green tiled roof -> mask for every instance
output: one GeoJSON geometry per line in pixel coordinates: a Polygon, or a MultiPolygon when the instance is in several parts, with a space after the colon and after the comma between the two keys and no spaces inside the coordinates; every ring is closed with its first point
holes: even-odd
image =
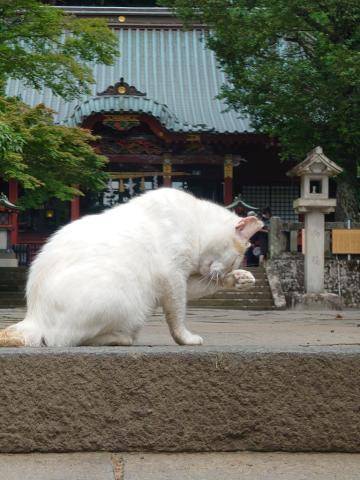
{"type": "Polygon", "coordinates": [[[60,124],[75,125],[80,124],[83,119],[93,113],[102,112],[142,112],[155,116],[169,131],[182,132],[241,133],[252,131],[247,118],[240,118],[236,112],[225,112],[226,105],[215,97],[219,94],[221,85],[226,81],[224,74],[217,66],[214,53],[204,46],[204,30],[198,29],[186,31],[176,28],[172,29],[158,28],[121,28],[117,33],[121,55],[112,66],[94,65],[93,70],[96,83],[91,88],[91,94],[71,102],[67,102],[56,96],[48,89],[37,91],[24,87],[19,80],[11,80],[7,87],[7,94],[11,96],[18,95],[27,103],[31,105],[43,103],[55,111],[55,121],[60,124]],[[102,92],[109,86],[118,82],[122,76],[127,83],[136,87],[140,92],[144,92],[147,96],[99,96],[97,92],[102,92]]]}

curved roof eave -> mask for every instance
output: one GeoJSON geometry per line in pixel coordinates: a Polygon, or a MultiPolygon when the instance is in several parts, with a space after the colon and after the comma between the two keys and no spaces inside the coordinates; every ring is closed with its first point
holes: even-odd
{"type": "Polygon", "coordinates": [[[167,106],[151,99],[140,96],[124,95],[120,96],[110,95],[103,96],[97,96],[89,98],[76,106],[71,116],[63,120],[62,124],[69,126],[76,126],[81,124],[85,118],[97,113],[141,113],[150,115],[156,118],[161,124],[165,128],[169,131],[176,132],[211,132],[215,129],[204,124],[193,125],[179,120],[174,113],[171,112],[167,106]]]}

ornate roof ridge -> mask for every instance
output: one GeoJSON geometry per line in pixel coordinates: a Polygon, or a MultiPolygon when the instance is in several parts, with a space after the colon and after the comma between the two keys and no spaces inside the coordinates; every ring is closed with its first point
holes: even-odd
{"type": "Polygon", "coordinates": [[[98,15],[101,14],[121,14],[126,15],[167,16],[175,16],[169,8],[163,7],[122,7],[100,6],[56,6],[53,8],[58,8],[66,11],[72,13],[82,13],[98,15]]]}

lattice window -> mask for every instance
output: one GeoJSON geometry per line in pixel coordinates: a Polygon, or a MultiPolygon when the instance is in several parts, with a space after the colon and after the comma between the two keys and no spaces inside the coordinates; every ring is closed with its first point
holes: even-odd
{"type": "Polygon", "coordinates": [[[270,205],[273,215],[281,217],[282,219],[290,221],[291,220],[295,221],[298,220],[298,214],[296,214],[293,208],[293,201],[298,198],[300,193],[298,185],[290,185],[276,186],[276,185],[271,187],[271,200],[270,205]]]}
{"type": "Polygon", "coordinates": [[[245,202],[250,205],[261,209],[270,206],[270,186],[251,185],[247,185],[242,187],[242,197],[245,202]]]}
{"type": "Polygon", "coordinates": [[[267,207],[271,207],[272,215],[281,217],[283,220],[292,221],[298,220],[298,215],[294,212],[293,205],[294,200],[299,197],[299,185],[245,185],[242,189],[242,196],[244,200],[247,203],[253,206],[261,209],[267,207]]]}

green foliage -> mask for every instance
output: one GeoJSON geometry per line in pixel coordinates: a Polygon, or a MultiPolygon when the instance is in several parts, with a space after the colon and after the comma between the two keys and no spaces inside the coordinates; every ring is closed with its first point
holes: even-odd
{"type": "Polygon", "coordinates": [[[42,3],[36,0],[0,0],[0,80],[3,85],[9,77],[19,79],[29,86],[39,89],[48,87],[55,93],[67,99],[74,98],[88,91],[88,86],[93,80],[90,66],[85,63],[93,62],[111,64],[117,52],[116,37],[103,19],[81,19],[68,15],[62,10],[42,3]]]}
{"type": "Polygon", "coordinates": [[[42,105],[32,108],[24,104],[18,99],[0,97],[0,170],[4,179],[17,179],[25,188],[25,193],[21,200],[21,205],[25,207],[40,207],[48,198],[55,197],[61,200],[70,200],[76,195],[82,194],[75,184],[95,191],[102,189],[107,179],[107,174],[101,171],[107,161],[105,157],[96,154],[90,144],[95,138],[86,129],[64,127],[53,124],[51,111],[42,105]]]}
{"type": "MultiPolygon", "coordinates": [[[[83,20],[66,14],[62,11],[35,0],[0,0],[0,88],[4,89],[6,82],[10,77],[20,79],[25,85],[39,89],[47,87],[54,93],[68,100],[76,97],[88,91],[88,86],[93,80],[90,66],[85,64],[92,62],[110,64],[117,53],[115,37],[104,21],[97,19],[83,20]]],[[[69,200],[82,193],[75,185],[79,185],[83,189],[99,190],[103,188],[107,176],[102,170],[107,159],[96,154],[89,143],[95,139],[87,130],[54,125],[51,111],[40,105],[34,108],[30,108],[18,99],[0,96],[0,174],[5,179],[17,179],[24,188],[24,193],[19,202],[24,207],[39,207],[52,196],[62,200],[69,200]]]]}
{"type": "Polygon", "coordinates": [[[174,8],[177,14],[187,22],[199,21],[211,27],[207,40],[208,46],[215,51],[219,62],[231,82],[223,88],[222,95],[231,107],[251,116],[252,122],[256,130],[279,139],[283,158],[302,160],[307,151],[320,144],[330,158],[345,167],[349,182],[354,185],[359,154],[360,138],[360,52],[360,3],[355,0],[164,0],[167,6],[174,8]]]}

